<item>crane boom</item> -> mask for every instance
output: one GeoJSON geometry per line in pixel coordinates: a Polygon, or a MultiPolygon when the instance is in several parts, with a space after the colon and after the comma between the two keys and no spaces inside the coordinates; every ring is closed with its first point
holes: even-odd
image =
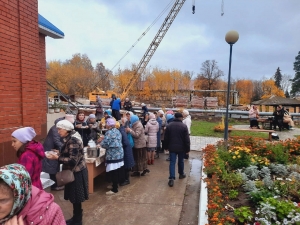
{"type": "Polygon", "coordinates": [[[167,32],[186,0],[176,0],[169,13],[165,19],[159,30],[148,48],[146,52],[142,58],[133,74],[130,78],[121,95],[121,99],[124,99],[127,95],[129,91],[133,86],[136,82],[139,77],[144,71],[147,65],[151,59],[162,40],[167,32]]]}

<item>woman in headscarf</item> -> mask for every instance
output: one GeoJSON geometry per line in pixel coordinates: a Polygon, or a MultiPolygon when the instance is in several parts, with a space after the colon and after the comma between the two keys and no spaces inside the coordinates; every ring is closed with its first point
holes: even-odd
{"type": "Polygon", "coordinates": [[[25,224],[48,225],[65,225],[66,223],[62,212],[59,206],[54,201],[53,195],[32,185],[29,173],[26,171],[25,167],[19,164],[12,164],[0,167],[0,199],[2,200],[0,204],[0,225],[11,224],[16,224],[21,225],[25,224]]]}
{"type": "Polygon", "coordinates": [[[122,136],[122,144],[124,152],[124,159],[125,181],[119,185],[122,186],[126,186],[124,185],[130,184],[129,176],[129,172],[134,165],[135,164],[133,156],[132,148],[134,144],[133,145],[133,140],[131,134],[128,135],[125,130],[125,127],[127,123],[128,122],[126,117],[122,117],[121,120],[121,125],[119,129],[120,132],[122,136]]]}
{"type": "Polygon", "coordinates": [[[87,146],[88,142],[88,137],[90,133],[90,130],[85,120],[85,115],[83,111],[78,111],[77,116],[76,114],[76,119],[74,123],[75,131],[77,131],[81,136],[81,138],[83,142],[83,146],[87,146]]]}
{"type": "Polygon", "coordinates": [[[149,120],[146,125],[145,128],[145,132],[148,136],[147,146],[148,164],[149,165],[154,164],[154,155],[157,145],[157,133],[159,130],[159,124],[156,120],[155,114],[151,113],[149,115],[149,120]]]}
{"type": "Polygon", "coordinates": [[[142,124],[139,119],[137,115],[132,115],[130,118],[132,127],[130,128],[131,127],[126,128],[126,132],[131,134],[134,140],[134,144],[133,153],[136,165],[133,167],[133,171],[134,171],[131,176],[144,176],[145,174],[150,172],[147,168],[147,152],[146,143],[143,125],[142,124]],[[142,171],[141,175],[140,171],[142,171]]]}
{"type": "Polygon", "coordinates": [[[22,165],[26,168],[30,175],[33,185],[42,190],[43,189],[42,184],[40,179],[40,175],[42,171],[42,161],[45,156],[43,145],[41,143],[32,139],[36,136],[35,130],[31,127],[25,127],[15,130],[12,134],[12,147],[17,151],[18,163],[22,165]]]}
{"type": "Polygon", "coordinates": [[[116,124],[115,120],[111,118],[110,118],[106,120],[106,126],[108,130],[105,134],[105,136],[99,139],[102,139],[100,144],[102,148],[106,148],[106,170],[107,180],[112,183],[112,189],[109,191],[105,193],[108,195],[112,195],[117,193],[118,191],[118,184],[124,182],[124,152],[122,146],[122,136],[120,132],[115,128],[116,124]]]}
{"type": "Polygon", "coordinates": [[[74,181],[65,185],[64,195],[64,199],[70,201],[73,205],[73,217],[65,222],[69,225],[82,225],[82,202],[88,199],[88,173],[83,151],[83,143],[80,134],[74,130],[74,125],[67,120],[61,120],[56,125],[59,135],[63,138],[64,144],[61,149],[61,153],[58,151],[56,151],[57,154],[46,155],[48,159],[58,160],[60,164],[63,164],[63,170],[72,170],[74,173],[74,181]]]}
{"type": "Polygon", "coordinates": [[[101,130],[99,126],[99,124],[96,120],[96,116],[94,114],[90,114],[88,120],[87,119],[87,124],[90,130],[90,135],[89,133],[88,139],[91,140],[91,139],[95,141],[96,142],[101,132],[101,130]]]}

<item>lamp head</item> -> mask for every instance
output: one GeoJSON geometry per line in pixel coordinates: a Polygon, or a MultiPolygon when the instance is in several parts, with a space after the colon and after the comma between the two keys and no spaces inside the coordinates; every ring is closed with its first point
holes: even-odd
{"type": "Polygon", "coordinates": [[[237,31],[233,30],[229,31],[226,33],[225,39],[228,44],[234,44],[238,41],[239,37],[239,35],[237,31]]]}

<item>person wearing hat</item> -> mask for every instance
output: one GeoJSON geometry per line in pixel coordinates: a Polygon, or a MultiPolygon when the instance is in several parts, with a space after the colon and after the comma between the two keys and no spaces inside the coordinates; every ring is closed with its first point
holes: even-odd
{"type": "Polygon", "coordinates": [[[148,113],[148,109],[145,103],[143,103],[141,104],[142,108],[142,117],[145,117],[145,114],[148,113]]]}
{"type": "Polygon", "coordinates": [[[90,133],[90,130],[85,120],[85,115],[83,111],[78,111],[77,116],[76,114],[76,119],[74,123],[75,130],[81,135],[81,139],[83,140],[83,146],[87,146],[88,142],[88,138],[90,133]]]}
{"type": "Polygon", "coordinates": [[[130,100],[129,102],[129,98],[126,98],[124,104],[123,105],[123,109],[127,111],[132,111],[132,104],[130,100]]]}
{"type": "Polygon", "coordinates": [[[175,118],[172,123],[171,123],[166,127],[165,138],[165,143],[170,153],[169,178],[168,186],[173,187],[175,178],[175,169],[176,159],[178,155],[178,167],[179,179],[182,179],[186,177],[186,176],[184,172],[184,158],[186,153],[189,153],[190,149],[190,139],[187,126],[186,125],[182,123],[183,117],[184,116],[180,113],[175,113],[175,118]]]}
{"type": "MultiPolygon", "coordinates": [[[[174,111],[170,110],[168,111],[167,111],[166,115],[166,119],[167,125],[171,123],[172,121],[173,123],[174,117],[173,112],[174,111]]],[[[168,152],[166,145],[164,151],[168,156],[169,152],[169,150],[168,152]]],[[[166,161],[170,161],[170,155],[166,160],[166,161]]]]}
{"type": "Polygon", "coordinates": [[[162,122],[161,125],[161,138],[160,136],[161,143],[161,147],[159,151],[157,152],[162,153],[163,153],[165,148],[164,141],[164,136],[165,130],[167,123],[166,119],[164,115],[164,111],[163,110],[159,110],[158,113],[158,118],[159,116],[162,122]]]}
{"type": "Polygon", "coordinates": [[[133,154],[135,162],[135,166],[133,168],[131,176],[143,176],[151,171],[147,169],[147,152],[145,134],[143,126],[139,119],[137,115],[133,115],[130,117],[131,127],[130,127],[125,128],[126,132],[131,134],[133,138],[134,141],[133,154]],[[139,172],[142,171],[142,173],[139,172]]]}
{"type": "Polygon", "coordinates": [[[100,137],[101,130],[99,126],[99,124],[96,120],[96,116],[94,114],[90,114],[87,120],[87,124],[90,130],[90,135],[89,133],[88,139],[91,140],[91,139],[95,141],[96,142],[98,138],[99,135],[100,137]]]}
{"type": "Polygon", "coordinates": [[[102,128],[106,128],[106,121],[108,118],[112,118],[115,120],[114,116],[113,118],[112,116],[112,111],[110,110],[105,110],[104,115],[104,116],[101,120],[101,126],[102,128]]]}
{"type": "Polygon", "coordinates": [[[182,113],[183,115],[183,123],[186,124],[189,132],[189,136],[191,132],[190,130],[192,122],[191,120],[191,116],[189,115],[189,111],[185,109],[184,109],[182,113]]]}
{"type": "Polygon", "coordinates": [[[122,145],[122,136],[119,130],[114,126],[116,126],[116,122],[113,118],[108,118],[106,121],[106,126],[108,130],[105,134],[105,136],[100,138],[101,144],[100,142],[101,147],[106,149],[106,155],[105,153],[106,161],[106,172],[107,180],[112,183],[112,187],[109,186],[110,191],[106,192],[106,195],[112,195],[117,193],[118,191],[118,185],[119,183],[123,183],[125,181],[124,160],[124,153],[122,145]]]}
{"type": "Polygon", "coordinates": [[[84,156],[83,147],[83,142],[81,137],[79,133],[75,131],[72,123],[67,120],[61,120],[56,125],[58,132],[64,143],[61,149],[61,152],[55,150],[56,154],[47,154],[47,158],[54,160],[58,160],[59,164],[63,164],[63,170],[72,170],[74,173],[74,181],[65,185],[64,194],[64,199],[70,201],[73,205],[73,217],[66,221],[67,225],[82,225],[82,202],[88,199],[89,195],[88,188],[88,172],[84,156]]]}
{"type": "Polygon", "coordinates": [[[18,163],[24,166],[29,173],[32,181],[33,185],[42,190],[43,189],[42,184],[40,179],[40,175],[42,171],[42,161],[45,156],[43,145],[39,142],[33,140],[36,135],[35,130],[31,127],[24,127],[16,130],[11,134],[12,142],[12,147],[17,151],[18,163]]]}

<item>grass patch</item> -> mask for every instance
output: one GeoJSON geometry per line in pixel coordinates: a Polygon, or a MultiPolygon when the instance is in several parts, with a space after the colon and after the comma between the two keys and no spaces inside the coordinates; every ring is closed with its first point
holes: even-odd
{"type": "MultiPolygon", "coordinates": [[[[191,131],[191,135],[193,136],[197,136],[216,137],[223,138],[224,136],[224,132],[216,132],[214,131],[214,127],[218,125],[221,122],[216,122],[197,120],[198,121],[194,121],[196,120],[192,121],[191,131]]],[[[247,136],[264,138],[268,138],[268,133],[257,132],[237,131],[233,131],[232,133],[231,131],[231,136],[247,136]]],[[[239,121],[230,119],[229,122],[229,126],[238,125],[243,125],[248,124],[247,122],[243,121],[239,121]]]]}

